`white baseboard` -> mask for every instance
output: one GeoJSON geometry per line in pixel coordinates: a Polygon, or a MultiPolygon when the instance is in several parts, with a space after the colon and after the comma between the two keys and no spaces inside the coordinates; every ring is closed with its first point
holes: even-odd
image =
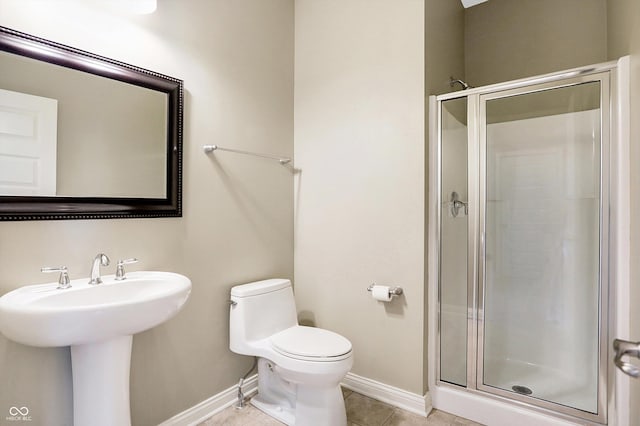
{"type": "Polygon", "coordinates": [[[342,385],[346,388],[356,392],[413,413],[426,417],[432,408],[431,399],[429,393],[423,396],[406,391],[377,381],[356,375],[349,372],[342,382],[342,385]]]}
{"type": "MultiPolygon", "coordinates": [[[[237,399],[237,384],[213,396],[161,423],[159,426],[194,426],[202,422],[235,403],[237,399]]],[[[244,380],[243,390],[244,394],[248,396],[257,391],[257,373],[244,380]]]]}
{"type": "MultiPolygon", "coordinates": [[[[432,407],[429,393],[423,396],[416,394],[379,382],[350,373],[341,381],[344,387],[361,394],[405,410],[426,417],[432,407]]],[[[237,399],[237,384],[184,411],[163,422],[158,426],[195,426],[235,403],[237,399]]],[[[257,392],[257,373],[244,381],[243,390],[246,396],[257,392]]]]}

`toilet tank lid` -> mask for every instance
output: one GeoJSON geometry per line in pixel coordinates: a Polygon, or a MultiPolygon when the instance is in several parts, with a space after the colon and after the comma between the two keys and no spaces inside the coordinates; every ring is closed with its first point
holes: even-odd
{"type": "Polygon", "coordinates": [[[234,286],[231,290],[231,296],[240,297],[248,297],[267,293],[279,290],[291,286],[290,280],[286,279],[281,279],[270,279],[234,286]]]}

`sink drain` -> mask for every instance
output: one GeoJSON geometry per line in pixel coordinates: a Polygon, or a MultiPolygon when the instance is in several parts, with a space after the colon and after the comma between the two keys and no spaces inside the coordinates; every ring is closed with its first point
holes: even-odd
{"type": "Polygon", "coordinates": [[[525,395],[530,395],[533,393],[531,389],[525,386],[518,385],[514,385],[511,389],[517,393],[525,395]]]}

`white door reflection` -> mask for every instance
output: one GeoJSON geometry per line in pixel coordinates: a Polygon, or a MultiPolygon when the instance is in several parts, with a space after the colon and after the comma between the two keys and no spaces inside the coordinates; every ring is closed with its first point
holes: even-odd
{"type": "Polygon", "coordinates": [[[28,94],[0,89],[0,194],[7,195],[26,196],[30,195],[51,196],[56,195],[57,116],[58,106],[58,100],[28,94]]]}

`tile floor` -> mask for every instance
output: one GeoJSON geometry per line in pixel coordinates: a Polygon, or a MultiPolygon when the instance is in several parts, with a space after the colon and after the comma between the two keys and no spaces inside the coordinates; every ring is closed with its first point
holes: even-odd
{"type": "MultiPolygon", "coordinates": [[[[343,389],[347,414],[348,426],[482,426],[472,421],[441,411],[433,410],[427,418],[422,417],[370,398],[349,390],[343,389]]],[[[268,416],[249,404],[244,410],[237,410],[232,407],[226,409],[202,423],[198,426],[282,426],[282,423],[268,416]]]]}

